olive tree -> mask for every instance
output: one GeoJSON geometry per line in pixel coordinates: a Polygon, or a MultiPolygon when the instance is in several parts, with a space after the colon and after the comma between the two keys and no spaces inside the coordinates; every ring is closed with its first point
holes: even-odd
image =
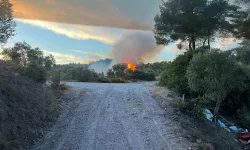
{"type": "Polygon", "coordinates": [[[243,63],[243,64],[250,65],[250,41],[248,40],[244,40],[240,45],[242,46],[238,48],[237,47],[236,52],[237,56],[237,60],[243,63]]]}
{"type": "Polygon", "coordinates": [[[14,34],[16,24],[15,23],[13,20],[12,11],[12,6],[9,1],[10,0],[0,0],[0,45],[5,44],[9,38],[13,36],[14,34]]]}
{"type": "Polygon", "coordinates": [[[28,43],[24,42],[17,42],[13,47],[9,48],[4,48],[2,54],[7,59],[19,66],[20,73],[21,73],[29,77],[38,82],[44,83],[46,80],[46,75],[49,70],[55,65],[55,60],[53,56],[52,55],[46,56],[44,56],[43,51],[38,48],[32,48],[28,43]]]}
{"type": "Polygon", "coordinates": [[[217,116],[221,103],[225,98],[230,91],[237,86],[239,88],[244,86],[244,76],[241,76],[241,70],[237,64],[234,55],[230,52],[223,52],[219,50],[212,50],[204,53],[199,53],[195,55],[191,61],[186,73],[187,78],[190,89],[194,91],[199,93],[200,96],[203,96],[204,101],[211,104],[215,107],[214,110],[214,115],[217,116]]]}

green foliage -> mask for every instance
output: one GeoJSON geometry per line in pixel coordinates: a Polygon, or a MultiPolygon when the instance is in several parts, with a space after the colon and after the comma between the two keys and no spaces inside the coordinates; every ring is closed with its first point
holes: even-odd
{"type": "Polygon", "coordinates": [[[194,98],[196,99],[190,99],[186,100],[180,108],[180,112],[181,111],[186,114],[189,115],[194,118],[198,119],[202,119],[204,115],[203,114],[203,110],[204,106],[198,102],[201,100],[198,98],[194,98]]]}
{"type": "Polygon", "coordinates": [[[125,83],[126,82],[123,78],[119,78],[115,77],[117,78],[111,78],[111,83],[125,83]]]}
{"type": "Polygon", "coordinates": [[[132,79],[142,80],[147,81],[151,81],[155,80],[155,76],[154,73],[150,72],[145,72],[141,70],[138,69],[132,72],[130,72],[130,74],[129,78],[132,79]]]}
{"type": "Polygon", "coordinates": [[[61,78],[60,71],[54,71],[52,74],[52,87],[55,87],[59,85],[61,80],[61,78]]]}
{"type": "Polygon", "coordinates": [[[16,76],[16,72],[13,68],[17,68],[13,64],[2,61],[0,61],[0,104],[0,124],[1,128],[0,141],[0,149],[4,150],[27,149],[31,148],[29,147],[35,143],[33,141],[39,138],[43,135],[43,130],[53,123],[58,116],[59,108],[58,102],[57,98],[54,93],[51,89],[47,88],[43,85],[36,82],[27,77],[20,75],[16,76]]]}
{"type": "Polygon", "coordinates": [[[84,64],[78,64],[70,63],[72,64],[56,65],[53,70],[60,71],[60,76],[61,80],[67,80],[65,81],[69,80],[70,81],[75,80],[79,80],[80,77],[83,71],[84,70],[88,68],[88,65],[84,64]]]}
{"type": "Polygon", "coordinates": [[[250,58],[249,60],[250,56],[250,41],[245,40],[245,42],[244,40],[241,44],[241,47],[236,49],[237,56],[237,60],[243,63],[243,64],[250,65],[250,58]]]}
{"type": "Polygon", "coordinates": [[[114,71],[112,69],[108,69],[107,73],[107,77],[114,77],[115,75],[114,71]]]}
{"type": "Polygon", "coordinates": [[[8,59],[19,67],[19,72],[24,75],[29,77],[34,80],[38,82],[43,83],[46,81],[47,71],[48,71],[53,67],[55,63],[55,59],[52,55],[46,56],[43,55],[43,51],[42,51],[38,48],[33,48],[28,44],[25,42],[18,42],[20,43],[15,43],[14,47],[10,48],[5,48],[2,53],[6,59],[8,59]]]}
{"type": "Polygon", "coordinates": [[[167,86],[168,80],[169,79],[168,76],[168,70],[167,69],[163,71],[160,75],[159,85],[163,86],[167,86]]]}
{"type": "Polygon", "coordinates": [[[248,128],[250,125],[250,113],[249,108],[248,108],[245,106],[243,106],[238,112],[238,116],[240,120],[239,119],[239,124],[243,126],[244,127],[248,128]]]}
{"type": "Polygon", "coordinates": [[[50,54],[49,56],[45,56],[43,60],[44,62],[44,66],[46,70],[50,70],[53,66],[54,68],[54,66],[56,62],[54,56],[50,54]]]}
{"type": "Polygon", "coordinates": [[[125,76],[125,72],[124,72],[127,67],[126,64],[115,64],[112,68],[114,72],[116,78],[117,77],[124,77],[125,76]]]}
{"type": "Polygon", "coordinates": [[[12,6],[9,1],[10,0],[1,0],[0,3],[0,29],[1,33],[0,40],[0,45],[1,45],[7,42],[7,41],[10,37],[14,36],[15,28],[16,25],[13,19],[12,12],[12,6]]]}
{"type": "Polygon", "coordinates": [[[23,75],[24,75],[32,79],[37,82],[41,83],[45,83],[46,79],[46,73],[45,68],[42,67],[37,65],[31,64],[30,65],[24,68],[23,75]]]}
{"type": "Polygon", "coordinates": [[[105,83],[126,83],[125,79],[117,77],[102,77],[98,79],[98,82],[105,83]]]}
{"type": "Polygon", "coordinates": [[[188,41],[190,50],[196,50],[196,42],[202,41],[205,45],[206,39],[208,42],[208,46],[210,46],[209,40],[213,35],[223,33],[219,35],[223,36],[227,33],[231,32],[233,26],[232,22],[228,18],[230,15],[231,20],[235,20],[237,12],[237,7],[229,4],[227,0],[211,0],[213,1],[205,0],[170,0],[163,3],[160,7],[160,12],[155,18],[155,37],[158,44],[168,44],[169,42],[178,41],[184,42],[188,41]]]}
{"type": "Polygon", "coordinates": [[[198,93],[204,97],[206,103],[210,103],[212,101],[215,108],[214,113],[217,114],[219,110],[221,102],[225,100],[227,94],[236,87],[239,88],[244,87],[244,77],[240,73],[240,68],[236,64],[236,62],[232,53],[226,52],[222,52],[218,50],[214,50],[203,53],[196,54],[190,62],[190,64],[187,70],[187,76],[188,82],[190,89],[198,93]]]}
{"type": "Polygon", "coordinates": [[[189,89],[187,80],[186,75],[186,70],[189,64],[189,63],[193,56],[194,51],[188,51],[181,55],[177,56],[175,60],[170,64],[168,66],[165,71],[161,74],[160,80],[160,84],[168,86],[169,88],[173,88],[176,89],[179,94],[190,94],[190,90],[189,89]]]}
{"type": "Polygon", "coordinates": [[[155,75],[153,76],[159,76],[165,69],[169,63],[169,62],[162,61],[162,62],[149,63],[140,65],[137,67],[137,69],[142,71],[145,72],[150,73],[155,75]]]}
{"type": "Polygon", "coordinates": [[[82,82],[94,82],[98,80],[98,74],[92,70],[86,69],[82,71],[80,76],[79,77],[79,81],[82,82]]]}
{"type": "Polygon", "coordinates": [[[250,1],[248,0],[234,0],[236,1],[236,5],[240,6],[240,7],[244,6],[244,8],[242,12],[238,15],[236,20],[235,21],[235,26],[236,30],[234,32],[234,36],[236,36],[238,38],[244,37],[246,39],[250,39],[250,30],[249,25],[250,27],[250,1]]]}

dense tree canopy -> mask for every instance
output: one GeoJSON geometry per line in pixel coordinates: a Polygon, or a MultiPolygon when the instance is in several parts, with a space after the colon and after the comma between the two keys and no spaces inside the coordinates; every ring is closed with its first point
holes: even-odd
{"type": "Polygon", "coordinates": [[[42,83],[46,81],[46,72],[50,70],[55,64],[55,60],[53,56],[52,55],[46,56],[44,56],[43,51],[42,51],[38,48],[33,48],[28,44],[25,42],[19,42],[14,45],[14,47],[10,48],[4,48],[2,53],[6,59],[10,60],[11,61],[15,64],[19,66],[19,69],[21,73],[35,80],[35,81],[42,82],[42,83]]]}
{"type": "Polygon", "coordinates": [[[15,22],[13,20],[12,13],[12,9],[11,11],[12,6],[9,2],[9,0],[0,0],[0,33],[1,31],[0,38],[0,45],[6,43],[9,38],[14,35],[15,27],[15,22]]]}
{"type": "Polygon", "coordinates": [[[197,92],[204,97],[208,103],[211,101],[215,104],[214,114],[217,115],[222,101],[225,100],[227,94],[236,86],[239,88],[244,87],[244,83],[243,82],[245,78],[242,75],[241,69],[239,67],[236,63],[234,56],[229,52],[222,52],[218,50],[213,50],[204,53],[200,53],[195,55],[191,61],[189,66],[187,69],[187,77],[189,86],[192,90],[197,92]]]}
{"type": "Polygon", "coordinates": [[[250,65],[250,41],[245,40],[245,42],[244,40],[241,44],[241,47],[237,48],[236,50],[237,56],[237,60],[245,64],[250,65]]]}
{"type": "Polygon", "coordinates": [[[233,21],[237,15],[237,11],[238,7],[229,4],[227,0],[211,0],[213,1],[205,0],[170,0],[163,3],[160,7],[160,12],[155,18],[155,26],[154,31],[157,44],[167,44],[174,41],[189,42],[189,49],[195,50],[197,41],[198,42],[203,44],[204,46],[207,41],[209,47],[210,45],[210,40],[213,35],[224,35],[232,32],[233,28],[233,21]]]}

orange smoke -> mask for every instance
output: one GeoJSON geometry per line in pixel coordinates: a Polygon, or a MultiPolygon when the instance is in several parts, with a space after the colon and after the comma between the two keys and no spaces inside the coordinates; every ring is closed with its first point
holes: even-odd
{"type": "Polygon", "coordinates": [[[132,70],[133,71],[137,70],[136,69],[136,66],[132,63],[128,63],[127,65],[128,69],[132,70]]]}

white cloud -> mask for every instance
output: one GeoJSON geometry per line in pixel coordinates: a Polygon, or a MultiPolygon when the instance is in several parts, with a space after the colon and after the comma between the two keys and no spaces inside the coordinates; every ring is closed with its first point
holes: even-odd
{"type": "Polygon", "coordinates": [[[72,50],[73,52],[83,54],[88,54],[90,56],[95,56],[101,58],[109,58],[109,56],[97,53],[93,52],[89,52],[78,50],[72,50]]]}
{"type": "Polygon", "coordinates": [[[112,44],[118,40],[119,40],[121,33],[121,32],[126,31],[121,29],[116,29],[116,32],[110,28],[104,27],[98,27],[79,25],[67,24],[50,22],[37,20],[20,19],[16,19],[17,21],[39,27],[52,31],[58,34],[65,35],[70,38],[76,39],[83,40],[91,39],[100,41],[108,44],[112,44]]]}
{"type": "MultiPolygon", "coordinates": [[[[48,50],[43,50],[45,56],[47,56],[51,54],[53,55],[56,61],[56,64],[63,64],[74,63],[78,63],[87,64],[93,61],[95,61],[98,59],[92,58],[90,57],[85,59],[77,56],[66,54],[54,52],[46,51],[48,50]]],[[[0,59],[3,59],[3,55],[0,55],[0,59]]],[[[0,47],[0,52],[1,54],[2,50],[0,47]]]]}
{"type": "Polygon", "coordinates": [[[87,64],[91,62],[91,61],[95,61],[95,59],[90,58],[84,59],[80,57],[72,55],[59,53],[55,52],[51,52],[49,51],[43,50],[44,54],[47,55],[52,54],[54,57],[56,61],[56,64],[61,64],[76,63],[80,63],[87,64]]]}
{"type": "Polygon", "coordinates": [[[3,50],[0,46],[0,59],[3,59],[3,55],[1,55],[1,53],[3,50]]]}

